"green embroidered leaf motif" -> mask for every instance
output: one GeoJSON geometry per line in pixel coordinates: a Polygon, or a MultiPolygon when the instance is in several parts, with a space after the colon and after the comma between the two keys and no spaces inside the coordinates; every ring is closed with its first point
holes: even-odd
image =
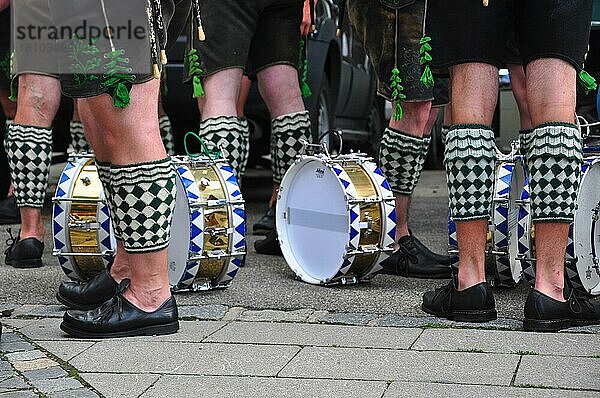
{"type": "Polygon", "coordinates": [[[117,84],[113,93],[113,103],[115,107],[122,108],[126,108],[130,103],[130,95],[129,90],[125,84],[121,83],[117,83],[117,84]]]}
{"type": "Polygon", "coordinates": [[[597,89],[597,83],[594,77],[592,77],[589,73],[584,70],[583,70],[579,73],[578,78],[579,82],[586,94],[597,89]]]}
{"type": "Polygon", "coordinates": [[[103,76],[105,79],[101,85],[104,88],[113,88],[113,106],[120,108],[124,108],[128,106],[130,102],[130,92],[129,92],[131,85],[135,80],[135,76],[131,73],[131,68],[128,67],[129,59],[121,56],[126,52],[122,49],[118,49],[113,51],[105,53],[104,57],[108,60],[103,67],[106,71],[103,76]]]}
{"type": "Polygon", "coordinates": [[[204,90],[202,85],[200,76],[194,76],[192,77],[193,83],[193,98],[203,97],[205,94],[204,90]]]}
{"type": "Polygon", "coordinates": [[[397,102],[396,104],[394,113],[393,118],[396,121],[398,121],[402,119],[403,115],[403,110],[401,105],[400,102],[397,102]]]}
{"type": "Polygon", "coordinates": [[[420,44],[424,44],[430,42],[432,40],[431,37],[427,36],[423,36],[420,40],[420,44]]]}
{"type": "Polygon", "coordinates": [[[305,39],[301,38],[299,44],[299,73],[300,77],[299,81],[301,93],[304,98],[312,96],[312,92],[309,85],[307,81],[308,65],[305,48],[306,42],[305,44],[305,39]]]}
{"type": "Polygon", "coordinates": [[[430,68],[427,64],[425,67],[420,79],[423,84],[427,87],[430,88],[434,86],[435,82],[430,68]]]}
{"type": "Polygon", "coordinates": [[[197,54],[197,50],[192,48],[186,56],[185,62],[188,68],[188,75],[192,78],[193,90],[193,98],[203,97],[205,94],[202,84],[201,79],[204,70],[200,66],[199,57],[197,54]]]}
{"type": "Polygon", "coordinates": [[[420,48],[420,54],[422,54],[428,51],[431,51],[432,49],[431,45],[427,43],[424,43],[420,48]]]}

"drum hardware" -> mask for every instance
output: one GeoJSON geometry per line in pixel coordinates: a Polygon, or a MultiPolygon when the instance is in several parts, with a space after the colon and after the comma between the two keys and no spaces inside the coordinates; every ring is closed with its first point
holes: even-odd
{"type": "MultiPolygon", "coordinates": [[[[506,256],[508,253],[508,251],[500,251],[491,249],[487,249],[483,251],[485,255],[491,255],[506,256]]],[[[459,254],[459,250],[457,249],[449,249],[448,252],[450,254],[458,255],[459,254]]]]}
{"type": "Polygon", "coordinates": [[[82,198],[73,197],[53,197],[52,200],[53,203],[71,202],[75,202],[85,204],[104,204],[106,203],[105,199],[82,198]]]}
{"type": "Polygon", "coordinates": [[[69,162],[84,158],[85,159],[94,159],[95,157],[94,153],[90,152],[86,152],[80,153],[71,152],[68,157],[67,160],[69,162]]]}
{"type": "Polygon", "coordinates": [[[69,227],[75,229],[84,231],[89,232],[93,230],[99,230],[100,228],[100,223],[96,222],[82,221],[70,221],[68,224],[69,227]]]}
{"type": "Polygon", "coordinates": [[[343,257],[345,259],[347,259],[353,256],[358,255],[374,254],[380,252],[387,252],[392,253],[394,249],[390,248],[382,248],[378,246],[366,247],[360,246],[358,249],[354,250],[350,250],[345,253],[343,257]]]}
{"type": "Polygon", "coordinates": [[[362,230],[366,230],[365,233],[369,234],[373,233],[373,228],[372,230],[373,223],[373,219],[370,215],[369,212],[365,212],[365,221],[359,223],[359,228],[362,230]]]}
{"type": "Polygon", "coordinates": [[[350,277],[344,276],[339,278],[339,283],[343,285],[347,285],[358,284],[359,282],[358,278],[355,276],[350,277]]]}
{"type": "Polygon", "coordinates": [[[217,227],[206,227],[204,231],[214,237],[215,236],[224,236],[229,234],[233,232],[233,228],[217,227]]]}
{"type": "MultiPolygon", "coordinates": [[[[377,196],[373,196],[375,197],[355,198],[348,198],[347,202],[351,205],[377,203],[382,202],[383,199],[377,196]]],[[[385,201],[389,201],[391,202],[396,200],[394,199],[389,199],[385,201]]]]}
{"type": "Polygon", "coordinates": [[[222,251],[212,252],[201,255],[193,255],[188,258],[188,263],[197,261],[204,260],[214,259],[219,260],[229,257],[239,258],[243,257],[248,253],[245,251],[241,251],[233,252],[229,254],[222,251]]]}
{"type": "Polygon", "coordinates": [[[199,292],[202,291],[219,290],[224,289],[230,286],[232,282],[225,282],[217,284],[213,284],[213,283],[209,281],[204,281],[200,282],[196,281],[190,286],[192,287],[185,288],[174,286],[171,288],[172,292],[177,293],[199,292]]]}
{"type": "Polygon", "coordinates": [[[198,209],[202,209],[216,207],[220,207],[230,205],[244,205],[245,203],[244,199],[239,200],[217,199],[215,200],[209,200],[205,202],[200,202],[196,201],[189,204],[190,208],[195,210],[198,209]]]}
{"type": "Polygon", "coordinates": [[[107,250],[103,251],[100,253],[94,253],[72,252],[65,252],[61,250],[54,249],[53,251],[53,255],[56,256],[66,256],[97,257],[109,258],[114,256],[115,254],[115,250],[107,250]]]}

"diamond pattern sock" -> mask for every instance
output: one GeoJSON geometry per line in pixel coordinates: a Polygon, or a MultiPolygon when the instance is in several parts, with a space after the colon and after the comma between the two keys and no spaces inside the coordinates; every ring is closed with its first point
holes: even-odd
{"type": "Polygon", "coordinates": [[[490,215],[493,191],[496,152],[494,145],[494,132],[485,125],[453,125],[446,136],[445,159],[444,163],[446,167],[450,210],[454,221],[467,221],[483,219],[487,219],[490,215]]]}
{"type": "Polygon", "coordinates": [[[384,132],[380,147],[380,157],[381,168],[387,179],[394,194],[401,195],[411,195],[413,191],[420,174],[422,167],[419,170],[420,160],[422,155],[424,143],[422,138],[416,137],[394,129],[387,128],[384,132]]]}
{"type": "Polygon", "coordinates": [[[107,205],[110,213],[113,230],[115,235],[115,239],[122,241],[123,240],[122,235],[115,218],[116,211],[114,207],[114,203],[112,190],[111,183],[111,164],[107,162],[101,162],[96,160],[96,165],[98,173],[99,178],[102,184],[106,200],[107,205]]]}
{"type": "Polygon", "coordinates": [[[90,147],[88,142],[84,134],[84,129],[82,121],[75,121],[71,120],[70,123],[71,145],[70,151],[77,153],[90,152],[90,147]]]}
{"type": "Polygon", "coordinates": [[[274,136],[276,153],[275,171],[273,174],[273,182],[278,185],[289,168],[295,161],[303,147],[302,141],[312,142],[311,125],[308,111],[299,112],[283,115],[273,119],[271,122],[271,134],[274,136]]]}
{"type": "Polygon", "coordinates": [[[221,117],[210,118],[201,122],[200,127],[200,135],[203,140],[223,150],[223,155],[236,173],[236,176],[239,180],[245,172],[249,151],[249,127],[246,119],[233,116],[219,116],[221,117]]]}
{"type": "Polygon", "coordinates": [[[168,155],[175,155],[175,145],[171,122],[168,115],[164,115],[159,118],[159,128],[161,137],[165,148],[168,155]]]}

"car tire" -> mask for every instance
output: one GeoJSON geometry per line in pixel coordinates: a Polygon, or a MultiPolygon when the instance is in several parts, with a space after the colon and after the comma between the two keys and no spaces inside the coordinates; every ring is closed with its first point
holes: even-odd
{"type": "MultiPolygon", "coordinates": [[[[315,107],[311,113],[312,132],[313,142],[317,142],[320,136],[329,130],[333,128],[333,105],[331,99],[329,83],[327,78],[325,75],[318,93],[317,100],[315,107]]],[[[325,143],[330,153],[337,150],[337,141],[334,136],[331,134],[323,138],[321,141],[325,143]]]]}
{"type": "Polygon", "coordinates": [[[369,133],[369,138],[368,143],[365,149],[368,154],[374,158],[377,163],[379,159],[379,155],[380,145],[383,134],[383,130],[385,129],[384,101],[376,95],[372,102],[367,121],[367,130],[369,133]]]}

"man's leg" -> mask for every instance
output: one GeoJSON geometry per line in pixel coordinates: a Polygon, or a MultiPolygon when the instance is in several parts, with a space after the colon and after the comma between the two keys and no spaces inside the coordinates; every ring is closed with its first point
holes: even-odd
{"type": "Polygon", "coordinates": [[[158,106],[159,128],[160,130],[161,138],[165,147],[167,154],[171,155],[175,155],[175,141],[173,133],[171,121],[165,110],[163,106],[162,95],[159,96],[158,106]]]}
{"type": "Polygon", "coordinates": [[[469,321],[483,321],[495,319],[496,315],[494,300],[489,286],[485,282],[484,253],[491,205],[495,156],[494,135],[490,127],[496,103],[498,85],[497,68],[489,64],[477,63],[469,63],[451,67],[452,107],[452,119],[454,123],[447,136],[445,155],[451,213],[456,222],[459,251],[459,266],[458,281],[453,281],[446,287],[442,288],[444,295],[435,290],[424,294],[423,309],[427,312],[440,316],[469,321]]]}
{"type": "Polygon", "coordinates": [[[9,159],[17,204],[20,209],[22,223],[19,238],[20,242],[16,242],[8,252],[6,262],[15,266],[40,266],[45,229],[41,214],[41,209],[43,205],[49,176],[49,171],[52,149],[52,132],[51,125],[60,103],[60,84],[57,78],[41,75],[25,74],[19,77],[19,91],[17,112],[14,123],[10,126],[6,136],[5,145],[9,159]],[[27,248],[19,246],[32,245],[27,248]]]}
{"type": "MultiPolygon", "coordinates": [[[[20,223],[20,213],[13,194],[13,185],[11,180],[9,167],[5,151],[0,158],[1,159],[0,168],[2,168],[2,172],[0,186],[2,190],[1,197],[7,196],[6,198],[0,201],[0,224],[15,224],[20,223]]],[[[6,120],[6,128],[5,135],[8,128],[8,126],[13,123],[13,120],[16,114],[17,104],[14,102],[9,100],[8,98],[10,94],[9,90],[0,89],[0,105],[5,116],[6,120]]],[[[4,141],[4,136],[2,136],[2,140],[4,141]]]]}
{"type": "Polygon", "coordinates": [[[90,148],[88,143],[85,137],[84,131],[84,127],[79,114],[79,109],[78,100],[74,98],[73,103],[73,114],[70,123],[71,144],[69,149],[76,153],[89,152],[90,148]]]}
{"type": "MultiPolygon", "coordinates": [[[[288,65],[275,65],[264,69],[258,73],[258,84],[259,90],[269,110],[271,118],[271,157],[273,177],[273,189],[269,207],[274,205],[281,180],[302,149],[302,141],[312,142],[311,126],[309,114],[305,109],[299,86],[297,69],[292,66],[288,65]]],[[[255,247],[258,253],[269,254],[276,254],[280,253],[275,231],[271,231],[266,239],[256,242],[255,247]]]]}
{"type": "Polygon", "coordinates": [[[521,130],[530,130],[533,126],[527,100],[527,88],[525,72],[523,66],[518,64],[508,64],[507,66],[510,74],[511,88],[516,101],[519,113],[521,130]]]}

